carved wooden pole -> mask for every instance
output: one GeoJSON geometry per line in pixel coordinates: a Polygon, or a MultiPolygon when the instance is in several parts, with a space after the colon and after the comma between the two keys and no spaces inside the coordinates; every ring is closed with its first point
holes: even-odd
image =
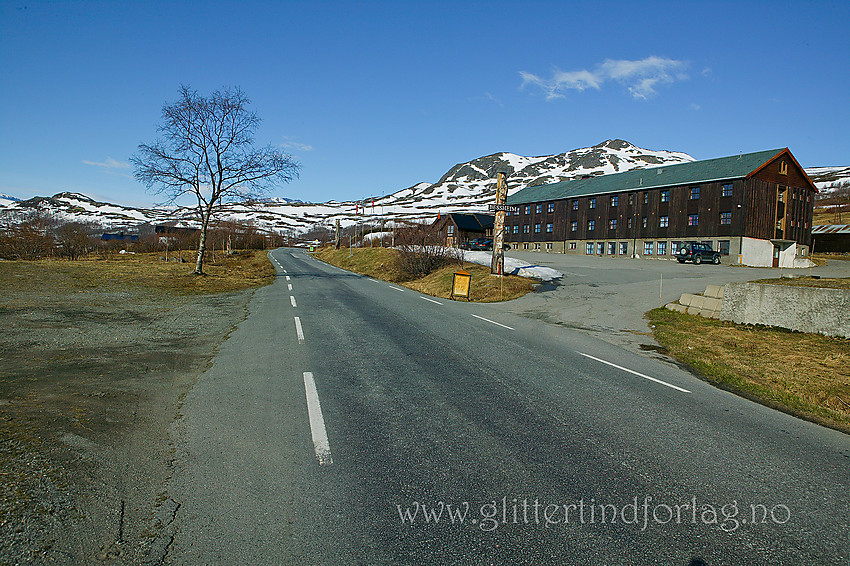
{"type": "Polygon", "coordinates": [[[504,205],[506,204],[507,191],[506,176],[505,172],[497,172],[496,206],[493,233],[493,245],[491,265],[491,274],[502,276],[504,272],[504,252],[503,248],[505,215],[504,205]]]}

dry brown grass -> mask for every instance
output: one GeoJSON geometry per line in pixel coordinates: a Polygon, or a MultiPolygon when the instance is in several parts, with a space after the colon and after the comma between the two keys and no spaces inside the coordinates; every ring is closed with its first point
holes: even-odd
{"type": "Polygon", "coordinates": [[[693,368],[710,382],[767,405],[815,422],[850,433],[850,343],[847,339],[736,324],[677,313],[664,309],[656,309],[646,314],[651,322],[655,339],[675,358],[693,368]]]}
{"type": "Polygon", "coordinates": [[[753,281],[755,283],[789,286],[825,288],[836,289],[850,289],[850,278],[824,278],[802,277],[795,277],[791,278],[776,278],[764,279],[753,281]]]}
{"type": "MultiPolygon", "coordinates": [[[[460,264],[454,263],[443,267],[422,278],[412,281],[402,281],[394,262],[396,251],[388,248],[354,248],[350,258],[348,248],[337,250],[327,246],[314,253],[316,257],[330,264],[375,278],[400,284],[424,294],[447,299],[451,298],[451,289],[454,272],[460,270],[460,264]]],[[[464,270],[471,274],[470,301],[477,302],[494,302],[514,299],[533,291],[536,281],[526,278],[515,276],[496,277],[491,275],[488,267],[475,264],[465,263],[464,270]]]]}
{"type": "Polygon", "coordinates": [[[152,290],[190,294],[208,294],[234,291],[262,286],[273,282],[275,273],[265,250],[248,250],[231,256],[217,255],[216,260],[205,263],[206,276],[193,275],[194,264],[186,253],[187,263],[165,262],[158,253],[135,254],[115,254],[106,259],[95,256],[76,261],[52,260],[24,261],[0,261],[0,294],[9,294],[18,289],[36,286],[59,289],[113,288],[119,290],[124,285],[142,286],[152,290]]]}

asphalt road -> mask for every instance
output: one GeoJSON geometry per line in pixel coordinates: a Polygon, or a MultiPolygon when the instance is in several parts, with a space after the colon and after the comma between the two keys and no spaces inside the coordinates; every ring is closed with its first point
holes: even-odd
{"type": "Polygon", "coordinates": [[[506,312],[501,307],[439,300],[328,266],[296,250],[275,250],[278,280],[255,294],[248,317],[222,346],[213,364],[186,397],[178,430],[176,473],[168,490],[176,509],[163,561],[168,564],[571,564],[837,564],[850,562],[850,437],[771,410],[709,386],[688,373],[576,331],[506,312]]]}

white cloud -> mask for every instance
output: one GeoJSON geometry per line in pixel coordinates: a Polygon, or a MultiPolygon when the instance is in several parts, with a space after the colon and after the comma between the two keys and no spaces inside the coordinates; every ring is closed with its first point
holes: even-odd
{"type": "Polygon", "coordinates": [[[290,137],[284,137],[285,141],[280,144],[281,148],[305,152],[313,150],[313,146],[308,144],[301,143],[290,137]]]}
{"type": "Polygon", "coordinates": [[[107,169],[129,169],[132,165],[128,162],[124,162],[118,161],[108,156],[104,162],[96,162],[84,160],[83,159],[82,163],[107,169]]]}
{"type": "Polygon", "coordinates": [[[554,70],[551,79],[545,79],[525,71],[519,71],[523,80],[521,89],[530,84],[542,89],[548,99],[564,97],[566,91],[575,90],[580,92],[590,88],[600,90],[606,81],[616,81],[624,85],[633,97],[639,99],[646,99],[656,94],[658,86],[688,79],[688,75],[684,72],[687,66],[687,62],[653,56],[637,61],[606,59],[592,71],[586,70],[566,71],[554,70]]]}

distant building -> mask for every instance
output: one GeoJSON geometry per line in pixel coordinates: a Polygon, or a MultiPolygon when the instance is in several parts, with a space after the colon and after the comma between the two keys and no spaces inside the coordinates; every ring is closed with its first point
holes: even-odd
{"type": "Polygon", "coordinates": [[[438,238],[446,247],[456,247],[463,243],[477,238],[492,237],[494,221],[494,215],[474,213],[449,213],[438,218],[433,225],[436,230],[438,238]]]}
{"type": "Polygon", "coordinates": [[[821,225],[812,227],[813,245],[813,251],[825,253],[850,253],[850,225],[821,225]]]}
{"type": "Polygon", "coordinates": [[[777,266],[790,267],[806,265],[812,241],[813,200],[817,189],[789,150],[785,148],[714,159],[650,168],[525,188],[508,197],[508,204],[518,206],[520,211],[507,215],[505,239],[515,249],[591,255],[672,259],[682,241],[708,242],[725,256],[724,262],[754,266],[777,266]]]}
{"type": "Polygon", "coordinates": [[[123,232],[118,233],[103,233],[101,237],[101,241],[109,241],[113,240],[129,242],[135,242],[139,240],[139,236],[134,234],[127,234],[123,232]]]}

